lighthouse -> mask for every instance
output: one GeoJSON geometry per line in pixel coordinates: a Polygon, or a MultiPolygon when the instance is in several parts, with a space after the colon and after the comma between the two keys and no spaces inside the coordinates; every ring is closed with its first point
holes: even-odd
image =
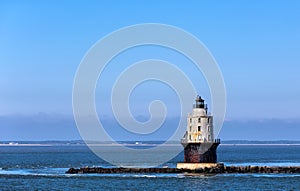
{"type": "Polygon", "coordinates": [[[213,116],[208,114],[208,110],[207,105],[204,100],[198,95],[195,100],[195,104],[193,106],[192,112],[188,114],[187,119],[187,128],[185,133],[181,141],[184,148],[184,163],[178,163],[176,168],[191,168],[189,169],[204,167],[210,167],[217,164],[217,148],[220,143],[220,139],[215,139],[214,135],[213,116]]]}

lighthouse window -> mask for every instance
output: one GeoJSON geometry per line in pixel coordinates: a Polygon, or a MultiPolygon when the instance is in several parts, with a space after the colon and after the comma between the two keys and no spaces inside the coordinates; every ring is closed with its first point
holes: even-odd
{"type": "Polygon", "coordinates": [[[201,126],[198,126],[198,131],[201,131],[201,126]]]}
{"type": "Polygon", "coordinates": [[[192,126],[190,126],[190,133],[192,130],[192,126]]]}
{"type": "Polygon", "coordinates": [[[192,118],[190,118],[190,123],[192,123],[192,118]]]}
{"type": "Polygon", "coordinates": [[[208,118],[207,121],[209,124],[209,119],[211,118],[208,118]]]}
{"type": "Polygon", "coordinates": [[[198,123],[201,123],[201,118],[198,118],[198,123]]]}

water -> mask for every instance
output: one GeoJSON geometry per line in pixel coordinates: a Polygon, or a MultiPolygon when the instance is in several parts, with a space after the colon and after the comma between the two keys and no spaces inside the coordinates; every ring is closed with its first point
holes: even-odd
{"type": "MultiPolygon", "coordinates": [[[[96,166],[107,166],[111,165],[100,159],[84,146],[2,146],[0,149],[0,190],[300,190],[300,174],[223,174],[206,176],[202,175],[174,174],[82,174],[75,175],[65,174],[66,170],[71,167],[96,166]]],[[[221,145],[218,149],[218,160],[228,165],[254,165],[283,166],[296,165],[300,166],[300,146],[293,145],[273,146],[227,146],[221,145]]],[[[182,153],[166,164],[173,167],[184,158],[182,153]]]]}

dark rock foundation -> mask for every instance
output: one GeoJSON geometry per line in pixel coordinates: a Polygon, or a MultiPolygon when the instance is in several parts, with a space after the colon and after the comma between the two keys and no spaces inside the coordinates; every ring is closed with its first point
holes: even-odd
{"type": "Polygon", "coordinates": [[[224,166],[223,164],[219,164],[215,167],[209,168],[206,167],[192,170],[188,169],[166,168],[123,168],[119,167],[113,168],[89,167],[81,168],[75,169],[77,168],[71,168],[65,173],[70,174],[83,174],[87,173],[102,174],[126,173],[178,173],[176,174],[185,173],[195,173],[210,174],[233,173],[277,173],[275,174],[281,173],[292,174],[296,173],[300,173],[300,166],[279,167],[261,166],[224,166]]]}

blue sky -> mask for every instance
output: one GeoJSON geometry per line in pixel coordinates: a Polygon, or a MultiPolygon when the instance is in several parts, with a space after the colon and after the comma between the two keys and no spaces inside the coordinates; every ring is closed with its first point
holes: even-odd
{"type": "MultiPolygon", "coordinates": [[[[174,1],[57,1],[0,1],[0,8],[0,140],[78,139],[79,135],[72,118],[72,94],[73,80],[78,66],[81,60],[90,47],[100,39],[111,32],[129,25],[144,23],[162,23],[176,26],[189,32],[201,40],[214,56],[222,71],[226,86],[227,94],[227,106],[226,121],[219,137],[226,139],[299,139],[300,127],[300,89],[298,84],[300,80],[300,11],[300,3],[296,1],[283,1],[253,1],[193,1],[182,3],[174,1]],[[262,130],[262,135],[255,138],[256,130],[262,130]],[[274,133],[271,126],[281,124],[274,133]],[[57,130],[62,131],[58,137],[57,130]]],[[[151,88],[142,88],[134,95],[141,95],[144,91],[149,97],[144,102],[133,95],[132,102],[136,105],[147,104],[149,98],[156,97],[151,88]]],[[[200,75],[200,81],[195,80],[196,75],[191,74],[192,81],[196,81],[197,90],[208,100],[210,95],[207,86],[200,75]]],[[[138,51],[147,57],[154,55],[159,58],[173,54],[160,54],[160,49],[142,49],[138,51]]],[[[148,115],[146,106],[142,108],[133,105],[133,110],[144,116],[148,115]]],[[[171,91],[167,88],[158,97],[166,97],[171,91]]],[[[193,73],[193,68],[183,68],[188,73],[193,73]]],[[[150,84],[151,87],[165,89],[160,85],[150,84]]],[[[103,84],[104,90],[109,89],[110,83],[103,84]]],[[[169,100],[171,106],[174,99],[169,100]]]]}

